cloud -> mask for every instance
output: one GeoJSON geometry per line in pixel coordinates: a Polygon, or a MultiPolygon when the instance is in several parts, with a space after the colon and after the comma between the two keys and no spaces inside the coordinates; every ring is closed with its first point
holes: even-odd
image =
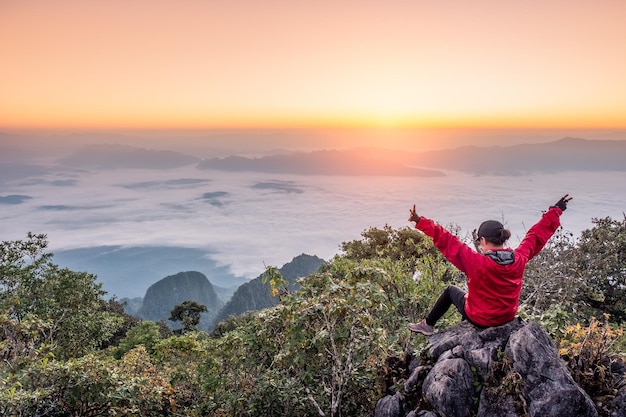
{"type": "Polygon", "coordinates": [[[51,185],[59,176],[42,177],[47,182],[35,184],[14,183],[5,195],[33,197],[18,204],[4,204],[1,213],[3,240],[24,239],[28,231],[47,234],[51,251],[107,246],[134,247],[173,247],[198,249],[218,268],[224,268],[233,275],[254,278],[263,272],[265,265],[281,266],[299,254],[306,253],[328,259],[338,253],[341,242],[360,238],[360,233],[371,227],[407,227],[408,209],[415,203],[420,214],[430,217],[442,224],[457,223],[463,231],[470,231],[487,218],[504,219],[513,234],[513,243],[539,218],[541,212],[565,193],[573,194],[574,199],[562,219],[564,228],[575,233],[590,226],[592,216],[621,218],[626,173],[546,174],[512,177],[475,176],[459,173],[434,178],[388,177],[305,176],[298,175],[203,171],[188,166],[170,170],[138,170],[126,169],[85,172],[75,186],[63,187],[51,185]],[[200,193],[197,188],[210,183],[213,188],[200,193]],[[124,187],[119,184],[153,184],[149,186],[124,187]]]}
{"type": "Polygon", "coordinates": [[[56,187],[69,187],[78,185],[79,181],[74,179],[50,180],[38,178],[27,180],[22,182],[23,185],[48,185],[56,187]]]}
{"type": "Polygon", "coordinates": [[[229,193],[224,191],[216,191],[214,192],[207,192],[202,195],[202,199],[206,201],[211,204],[211,205],[220,207],[224,205],[224,203],[221,197],[225,197],[229,195],[229,193]]]}
{"type": "Polygon", "coordinates": [[[76,211],[93,210],[104,209],[112,207],[111,205],[84,206],[60,205],[44,205],[38,207],[42,210],[63,211],[76,211]]]}
{"type": "Polygon", "coordinates": [[[144,181],[132,183],[125,184],[121,184],[120,187],[131,189],[169,189],[177,187],[192,187],[204,185],[212,181],[207,179],[187,178],[181,178],[177,179],[173,179],[160,181],[144,181]]]}
{"type": "Polygon", "coordinates": [[[13,205],[20,204],[27,200],[32,199],[32,197],[25,195],[9,195],[5,196],[0,196],[0,204],[11,204],[13,205]]]}
{"type": "Polygon", "coordinates": [[[289,194],[294,193],[302,193],[305,191],[301,188],[297,187],[294,181],[289,181],[274,180],[270,181],[264,182],[259,182],[251,186],[251,188],[261,190],[271,190],[285,193],[289,194]]]}

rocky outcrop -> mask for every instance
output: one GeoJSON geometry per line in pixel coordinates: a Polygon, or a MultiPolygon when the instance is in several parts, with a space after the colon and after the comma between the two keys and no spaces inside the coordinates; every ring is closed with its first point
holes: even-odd
{"type": "MultiPolygon", "coordinates": [[[[536,323],[526,323],[518,318],[502,326],[480,329],[465,321],[430,337],[430,359],[419,365],[415,357],[404,360],[404,377],[393,383],[387,382],[387,395],[378,401],[373,417],[471,417],[514,417],[518,416],[539,417],[557,417],[568,416],[591,417],[599,416],[593,401],[573,379],[549,337],[536,323]]],[[[622,395],[613,400],[615,416],[619,415],[624,404],[622,395]]]]}
{"type": "MultiPolygon", "coordinates": [[[[196,271],[188,271],[165,277],[148,288],[138,315],[142,319],[155,321],[168,320],[174,307],[186,301],[194,301],[207,307],[208,312],[201,314],[201,319],[198,329],[207,331],[211,326],[219,310],[223,307],[223,303],[216,294],[212,285],[204,274],[196,271]]],[[[180,328],[180,324],[168,321],[169,325],[175,329],[180,328]]]]}

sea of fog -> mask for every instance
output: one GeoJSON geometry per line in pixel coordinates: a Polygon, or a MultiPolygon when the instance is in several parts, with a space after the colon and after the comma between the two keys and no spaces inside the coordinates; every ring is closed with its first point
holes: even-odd
{"type": "Polygon", "coordinates": [[[303,253],[329,259],[340,251],[341,242],[359,239],[362,232],[371,227],[408,227],[409,209],[414,203],[419,214],[432,218],[444,225],[455,224],[468,233],[487,218],[502,220],[512,232],[511,246],[515,245],[546,208],[567,192],[574,197],[562,218],[563,227],[578,236],[582,230],[592,227],[592,218],[610,217],[621,220],[626,209],[626,172],[585,173],[578,172],[513,176],[476,176],[448,171],[444,177],[364,177],[310,176],[202,171],[191,166],[172,170],[116,170],[55,173],[1,184],[1,240],[25,239],[27,232],[47,234],[50,250],[64,262],[59,264],[97,274],[105,290],[120,297],[142,296],[149,285],[170,274],[193,269],[205,273],[213,283],[222,286],[237,285],[262,273],[266,265],[281,266],[303,253]],[[102,251],[124,251],[124,258],[102,257],[102,251]],[[172,262],[165,253],[175,253],[173,247],[183,250],[172,262]],[[124,263],[125,274],[113,271],[124,263]],[[96,257],[88,248],[100,248],[96,257]],[[211,274],[217,271],[220,279],[212,279],[211,274]]]}

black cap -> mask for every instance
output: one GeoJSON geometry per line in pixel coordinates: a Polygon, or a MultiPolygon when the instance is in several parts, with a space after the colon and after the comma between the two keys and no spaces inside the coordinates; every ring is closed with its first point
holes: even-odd
{"type": "Polygon", "coordinates": [[[505,228],[504,227],[503,224],[498,221],[492,220],[487,220],[481,224],[479,228],[477,237],[480,238],[482,237],[489,238],[499,237],[500,235],[499,231],[505,228]]]}

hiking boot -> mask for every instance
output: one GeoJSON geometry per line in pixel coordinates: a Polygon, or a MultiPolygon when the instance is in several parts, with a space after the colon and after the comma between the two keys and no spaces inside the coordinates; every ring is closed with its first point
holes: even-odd
{"type": "Polygon", "coordinates": [[[429,336],[433,335],[434,331],[434,327],[427,324],[425,320],[425,319],[418,323],[411,323],[408,325],[408,329],[413,332],[421,333],[425,335],[425,336],[429,336]]]}

